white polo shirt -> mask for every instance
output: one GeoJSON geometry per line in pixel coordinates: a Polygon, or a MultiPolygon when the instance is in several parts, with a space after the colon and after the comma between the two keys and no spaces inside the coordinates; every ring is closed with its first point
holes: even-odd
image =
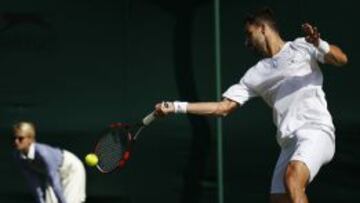
{"type": "Polygon", "coordinates": [[[236,102],[242,105],[251,98],[260,95],[273,110],[273,117],[275,125],[278,127],[277,139],[279,144],[282,145],[286,138],[290,138],[293,132],[304,125],[312,125],[327,128],[334,132],[334,127],[331,116],[328,110],[324,92],[322,88],[323,80],[323,76],[317,61],[324,62],[324,56],[311,44],[306,42],[304,38],[299,38],[294,41],[286,43],[278,53],[271,58],[266,58],[261,60],[254,66],[249,69],[237,84],[232,85],[222,96],[236,102]]]}

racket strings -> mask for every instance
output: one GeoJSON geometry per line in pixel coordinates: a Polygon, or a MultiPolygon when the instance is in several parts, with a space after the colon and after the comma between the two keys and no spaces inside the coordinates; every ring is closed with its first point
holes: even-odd
{"type": "Polygon", "coordinates": [[[95,152],[99,158],[99,160],[98,167],[104,172],[109,172],[113,170],[118,167],[119,163],[119,162],[122,158],[122,156],[125,151],[127,147],[128,140],[127,135],[128,137],[128,133],[126,130],[122,129],[117,129],[115,130],[111,130],[107,133],[100,139],[96,148],[95,152]]]}

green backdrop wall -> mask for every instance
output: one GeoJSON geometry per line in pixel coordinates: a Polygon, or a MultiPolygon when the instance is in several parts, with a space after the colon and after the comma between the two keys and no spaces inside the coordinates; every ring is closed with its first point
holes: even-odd
{"type": "MultiPolygon", "coordinates": [[[[11,125],[18,120],[32,120],[38,125],[38,141],[65,148],[75,153],[81,158],[91,150],[98,135],[107,124],[114,121],[132,122],[151,111],[156,103],[163,100],[183,100],[196,101],[215,100],[215,78],[213,34],[213,3],[207,0],[164,1],[160,0],[132,0],[114,1],[110,0],[34,1],[0,1],[0,153],[1,166],[0,202],[32,202],[24,180],[11,157],[11,125]]],[[[358,27],[356,21],[359,16],[355,0],[345,0],[340,2],[318,1],[238,1],[222,0],[221,5],[221,27],[223,90],[240,79],[241,75],[258,60],[244,46],[242,20],[246,13],[260,6],[271,6],[277,15],[283,36],[287,41],[303,35],[299,26],[304,22],[310,22],[317,25],[324,39],[341,47],[349,55],[349,64],[342,68],[323,66],[325,80],[324,87],[337,130],[337,152],[333,162],[324,167],[309,189],[310,200],[317,202],[359,202],[359,172],[360,167],[358,143],[360,139],[359,75],[358,27]]],[[[146,130],[137,145],[134,157],[124,172],[103,176],[88,167],[88,202],[216,202],[215,118],[175,116],[160,120],[146,130]]],[[[272,171],[279,151],[274,137],[276,128],[272,125],[271,110],[259,99],[255,99],[224,119],[224,150],[225,202],[267,202],[272,171]]]]}

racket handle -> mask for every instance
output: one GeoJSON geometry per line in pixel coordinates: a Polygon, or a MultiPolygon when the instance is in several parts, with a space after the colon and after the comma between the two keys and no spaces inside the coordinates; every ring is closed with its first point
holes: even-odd
{"type": "Polygon", "coordinates": [[[156,118],[155,113],[155,111],[153,111],[153,112],[149,114],[144,118],[143,117],[142,124],[146,126],[153,122],[156,118]]]}

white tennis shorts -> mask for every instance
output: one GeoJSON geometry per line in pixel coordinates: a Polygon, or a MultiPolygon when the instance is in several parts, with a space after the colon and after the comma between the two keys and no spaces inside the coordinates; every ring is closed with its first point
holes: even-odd
{"type": "MultiPolygon", "coordinates": [[[[85,169],[82,163],[75,155],[68,151],[64,150],[63,153],[63,159],[64,157],[63,163],[59,170],[61,178],[61,182],[63,187],[64,196],[67,203],[81,203],[85,202],[86,194],[86,174],[85,169]]],[[[46,189],[45,196],[45,203],[58,203],[57,199],[53,190],[49,184],[46,189]]]]}
{"type": "Polygon", "coordinates": [[[302,162],[306,165],[310,172],[309,184],[313,180],[316,175],[321,167],[322,166],[327,163],[330,162],[334,155],[335,151],[335,137],[333,132],[324,128],[316,127],[313,126],[309,127],[304,127],[295,131],[291,139],[283,146],[274,170],[271,185],[271,194],[280,193],[286,193],[284,182],[284,177],[286,169],[290,161],[297,160],[302,162]]]}

